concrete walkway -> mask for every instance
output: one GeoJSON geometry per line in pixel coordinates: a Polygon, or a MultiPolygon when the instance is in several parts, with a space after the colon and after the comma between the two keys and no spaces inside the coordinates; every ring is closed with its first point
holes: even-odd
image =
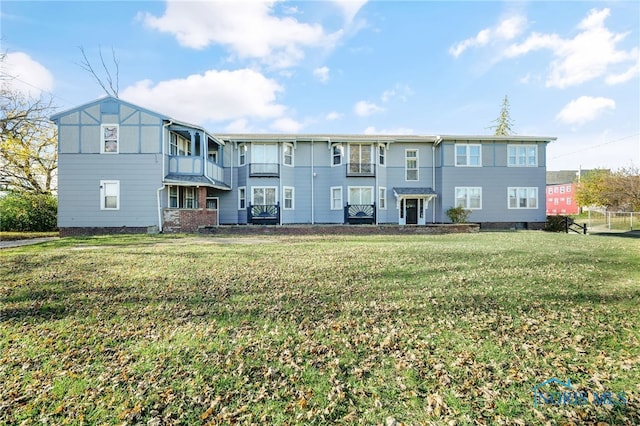
{"type": "Polygon", "coordinates": [[[52,241],[60,238],[58,237],[44,237],[42,238],[38,238],[18,240],[4,241],[0,241],[0,249],[7,248],[11,248],[42,243],[43,242],[52,241]]]}

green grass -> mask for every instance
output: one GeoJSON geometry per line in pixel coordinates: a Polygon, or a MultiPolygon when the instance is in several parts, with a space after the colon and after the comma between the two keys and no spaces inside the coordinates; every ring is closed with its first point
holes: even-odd
{"type": "Polygon", "coordinates": [[[219,424],[384,424],[389,416],[407,424],[486,424],[584,423],[637,424],[640,420],[640,246],[637,239],[528,232],[429,236],[219,237],[165,236],[120,236],[62,239],[33,246],[1,250],[0,259],[0,424],[40,423],[69,424],[219,424]],[[627,392],[627,406],[533,407],[532,387],[551,377],[570,379],[576,390],[627,392]]]}

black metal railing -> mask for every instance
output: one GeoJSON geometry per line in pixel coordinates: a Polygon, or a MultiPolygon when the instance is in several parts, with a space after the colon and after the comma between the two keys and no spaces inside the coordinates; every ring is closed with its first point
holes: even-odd
{"type": "Polygon", "coordinates": [[[275,225],[279,224],[280,220],[280,208],[279,203],[275,204],[261,205],[256,205],[250,204],[247,208],[247,217],[248,223],[253,224],[275,225]]]}
{"type": "Polygon", "coordinates": [[[346,177],[371,177],[375,176],[375,164],[367,163],[348,163],[346,166],[346,177]]]}
{"type": "Polygon", "coordinates": [[[376,208],[375,204],[347,204],[344,208],[344,219],[345,223],[350,224],[375,224],[376,220],[376,208]]]}
{"type": "Polygon", "coordinates": [[[250,177],[279,177],[279,169],[280,165],[276,163],[250,163],[250,177]]]}
{"type": "Polygon", "coordinates": [[[576,222],[571,218],[569,217],[565,217],[564,221],[565,227],[565,231],[566,233],[573,232],[580,234],[587,234],[587,224],[585,223],[581,225],[576,222]]]}

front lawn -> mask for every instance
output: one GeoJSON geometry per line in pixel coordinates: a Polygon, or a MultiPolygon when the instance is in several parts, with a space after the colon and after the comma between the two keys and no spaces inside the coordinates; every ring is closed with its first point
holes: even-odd
{"type": "Polygon", "coordinates": [[[448,424],[503,424],[576,423],[639,424],[640,418],[640,247],[636,238],[520,232],[430,236],[217,237],[123,236],[68,239],[0,251],[0,424],[182,424],[252,423],[257,424],[448,424]],[[547,384],[544,396],[565,395],[564,403],[554,405],[534,397],[533,387],[551,378],[570,380],[575,400],[567,400],[567,388],[547,384]]]}

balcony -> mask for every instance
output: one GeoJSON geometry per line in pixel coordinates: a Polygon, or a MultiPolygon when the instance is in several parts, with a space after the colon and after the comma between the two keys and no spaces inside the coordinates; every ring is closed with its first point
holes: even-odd
{"type": "Polygon", "coordinates": [[[346,170],[346,177],[375,177],[375,164],[367,163],[348,163],[346,170]]]}
{"type": "Polygon", "coordinates": [[[250,166],[250,177],[279,177],[280,164],[274,163],[252,163],[248,166],[250,166]]]}
{"type": "Polygon", "coordinates": [[[249,204],[247,211],[247,215],[248,223],[253,224],[271,225],[275,225],[279,224],[280,220],[280,208],[279,203],[275,204],[261,205],[257,205],[249,204]]]}

